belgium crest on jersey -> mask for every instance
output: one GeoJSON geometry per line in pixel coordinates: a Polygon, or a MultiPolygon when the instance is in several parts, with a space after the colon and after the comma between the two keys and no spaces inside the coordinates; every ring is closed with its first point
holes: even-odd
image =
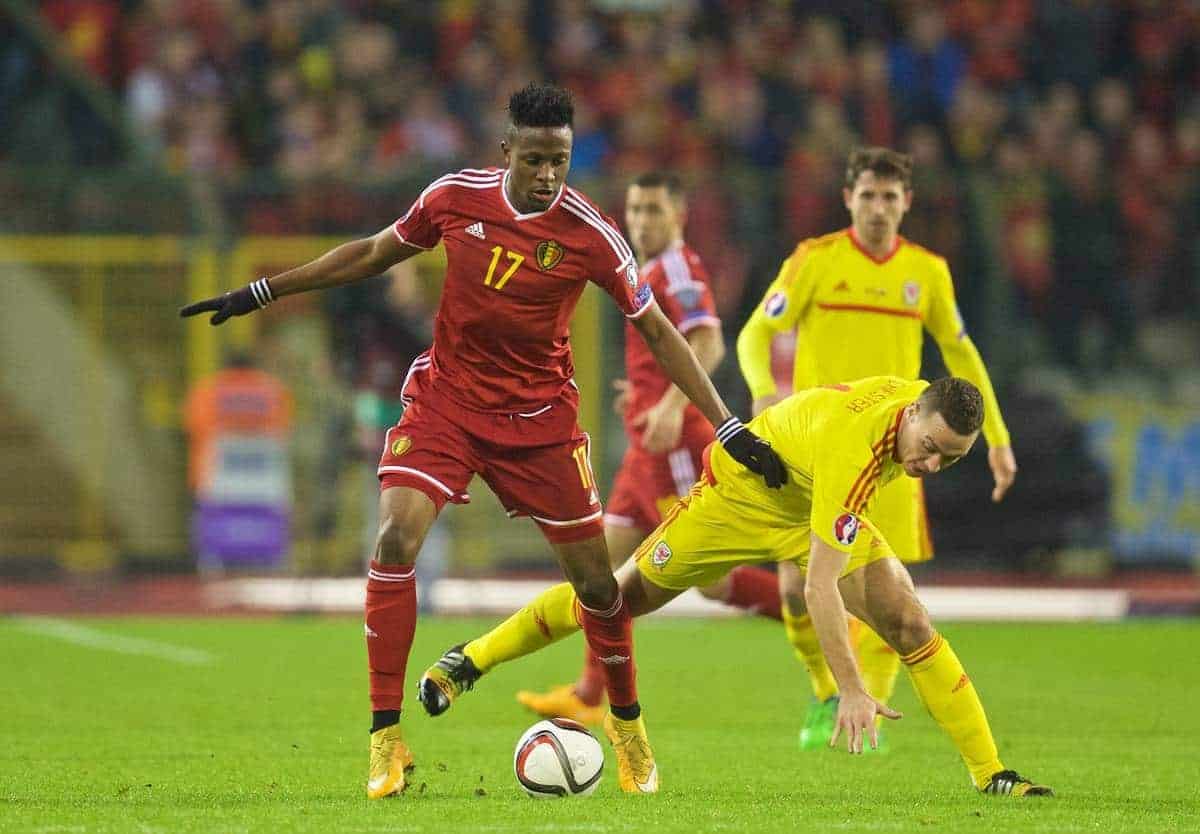
{"type": "Polygon", "coordinates": [[[536,248],[536,258],[539,268],[545,271],[551,270],[559,264],[565,254],[565,250],[561,244],[554,240],[547,240],[539,242],[536,248]]]}

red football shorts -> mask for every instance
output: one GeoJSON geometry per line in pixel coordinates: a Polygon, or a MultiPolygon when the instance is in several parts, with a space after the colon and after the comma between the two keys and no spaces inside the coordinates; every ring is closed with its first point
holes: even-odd
{"type": "Polygon", "coordinates": [[[696,438],[684,437],[685,444],[667,454],[653,454],[631,444],[627,449],[616,477],[604,518],[606,525],[632,527],[648,533],[658,527],[665,513],[679,497],[687,494],[703,470],[701,459],[703,449],[713,438],[710,428],[706,433],[696,438]]]}
{"type": "Polygon", "coordinates": [[[388,430],[378,472],[382,490],[399,485],[417,489],[429,497],[440,512],[446,503],[468,503],[467,487],[473,475],[478,473],[498,497],[510,517],[527,516],[534,520],[551,543],[569,543],[603,535],[603,514],[590,462],[590,439],[577,424],[577,393],[570,387],[554,404],[527,415],[492,414],[470,411],[426,385],[411,400],[398,424],[388,430]]]}

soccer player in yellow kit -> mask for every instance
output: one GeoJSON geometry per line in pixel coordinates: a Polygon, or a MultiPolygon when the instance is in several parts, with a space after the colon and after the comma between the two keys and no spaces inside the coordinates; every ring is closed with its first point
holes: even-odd
{"type": "MultiPolygon", "coordinates": [[[[1012,483],[1017,469],[1007,430],[981,357],[966,333],[957,308],[952,280],[945,259],[898,236],[899,226],[912,201],[910,157],[886,148],[858,148],[849,155],[843,196],[853,224],[846,230],[801,242],[784,264],[736,342],[739,364],[750,389],[756,414],[779,399],[770,368],[770,342],[776,333],[797,330],[794,391],[882,373],[915,380],[919,374],[924,330],[934,338],[951,373],[973,382],[983,396],[986,414],[982,429],[995,482],[992,500],[999,501],[1012,483]]],[[[825,747],[833,730],[838,690],[805,606],[803,571],[791,564],[780,565],[779,578],[785,626],[790,642],[810,672],[815,698],[799,737],[802,750],[825,747]]],[[[932,557],[932,545],[920,479],[899,479],[881,492],[871,519],[903,562],[915,563],[932,557]]],[[[891,699],[901,660],[878,634],[856,622],[853,632],[858,663],[870,694],[884,703],[891,699]]]]}
{"type": "MultiPolygon", "coordinates": [[[[1052,791],[1019,775],[1001,763],[979,696],[950,645],[934,629],[904,567],[869,517],[883,490],[902,475],[915,479],[938,472],[968,453],[977,438],[986,411],[979,390],[965,380],[949,377],[931,383],[886,375],[802,391],[765,410],[750,423],[751,430],[772,444],[788,470],[787,484],[774,491],[715,443],[708,446],[703,476],[615,575],[634,617],[656,610],[689,587],[711,585],[740,564],[793,561],[809,572],[804,593],[819,640],[841,692],[831,745],[844,733],[849,752],[862,753],[865,742],[877,743],[876,716],[898,719],[901,715],[867,693],[856,664],[845,625],[847,610],[869,624],[898,652],[924,705],[956,746],[980,792],[1017,796],[1050,795],[1052,791]]],[[[480,675],[580,630],[579,597],[568,582],[550,588],[495,629],[461,647],[480,675]]],[[[631,778],[618,767],[622,787],[631,778]]]]}

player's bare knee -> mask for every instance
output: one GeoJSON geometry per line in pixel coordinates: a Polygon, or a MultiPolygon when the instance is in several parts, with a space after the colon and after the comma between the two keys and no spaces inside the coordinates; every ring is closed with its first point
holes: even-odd
{"type": "Polygon", "coordinates": [[[593,573],[585,573],[577,576],[572,576],[570,581],[581,603],[592,610],[604,610],[610,608],[616,601],[618,594],[617,582],[610,573],[603,574],[593,573]]]}
{"type": "Polygon", "coordinates": [[[375,557],[380,564],[389,565],[409,565],[415,562],[424,539],[424,531],[413,529],[413,525],[405,524],[402,519],[393,514],[387,514],[381,520],[379,530],[377,535],[375,557]]]}
{"type": "Polygon", "coordinates": [[[933,638],[934,630],[928,614],[922,605],[917,603],[902,606],[877,619],[878,631],[881,637],[895,650],[901,654],[908,654],[924,646],[933,638]]]}

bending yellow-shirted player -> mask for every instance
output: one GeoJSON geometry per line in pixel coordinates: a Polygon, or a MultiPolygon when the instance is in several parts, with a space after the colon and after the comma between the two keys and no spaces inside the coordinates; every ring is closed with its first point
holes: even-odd
{"type": "MultiPolygon", "coordinates": [[[[983,397],[970,382],[948,376],[931,384],[888,376],[802,391],[767,409],[750,423],[753,431],[770,442],[789,470],[788,484],[773,492],[715,443],[708,448],[704,475],[615,575],[634,617],[653,611],[688,588],[712,584],[741,564],[792,560],[809,571],[805,594],[817,634],[841,693],[831,745],[844,733],[848,750],[855,754],[876,741],[876,715],[897,719],[901,715],[869,695],[861,680],[845,626],[847,610],[873,627],[902,658],[924,705],[958,748],[978,791],[1017,796],[1052,794],[1050,788],[1035,784],[1002,764],[976,690],[950,646],[933,627],[905,569],[868,516],[882,489],[903,474],[915,479],[940,471],[970,451],[984,418],[983,397]]],[[[501,663],[530,653],[579,630],[580,606],[573,588],[565,582],[546,591],[499,626],[461,648],[480,676],[501,663]]]]}
{"type": "MultiPolygon", "coordinates": [[[[902,238],[897,231],[913,200],[911,158],[887,148],[859,148],[848,157],[843,196],[853,224],[840,232],[801,242],[783,265],[759,306],[738,336],[737,355],[757,412],[779,400],[770,367],[770,341],[778,332],[798,331],[793,375],[794,391],[882,373],[914,380],[919,377],[924,330],[936,341],[949,372],[972,382],[982,393],[986,414],[982,429],[995,482],[992,500],[999,501],[1012,484],[1017,469],[1008,434],[983,360],[966,333],[957,306],[950,272],[945,259],[902,238]]],[[[806,610],[802,570],[787,562],[778,570],[783,617],[790,642],[809,670],[815,696],[799,738],[802,750],[825,747],[833,730],[838,691],[806,610]]],[[[922,562],[932,557],[932,543],[920,479],[899,479],[882,490],[870,518],[904,563],[922,562]]],[[[853,631],[857,660],[870,694],[882,702],[891,700],[901,660],[879,635],[857,623],[853,631]]]]}

